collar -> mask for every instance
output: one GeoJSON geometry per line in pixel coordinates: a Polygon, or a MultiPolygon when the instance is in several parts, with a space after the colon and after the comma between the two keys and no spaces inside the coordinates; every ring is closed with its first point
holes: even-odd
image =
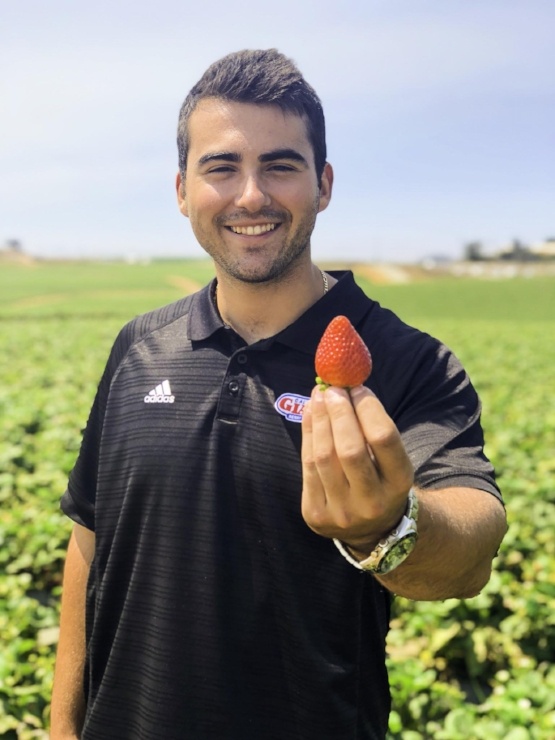
{"type": "MultiPolygon", "coordinates": [[[[299,351],[314,355],[320,339],[330,321],[338,314],[346,315],[355,327],[370,310],[373,303],[356,283],[352,271],[329,271],[331,275],[338,281],[328,293],[323,296],[293,323],[274,336],[251,345],[253,349],[268,349],[275,341],[299,351]]],[[[188,323],[189,337],[194,341],[201,341],[207,339],[218,331],[225,328],[221,318],[216,309],[212,298],[216,283],[215,279],[193,296],[188,323]]]]}
{"type": "Polygon", "coordinates": [[[356,283],[352,271],[328,271],[338,281],[329,292],[323,296],[293,323],[276,335],[272,339],[301,352],[314,355],[321,337],[331,320],[338,315],[346,315],[355,328],[372,307],[373,303],[356,283]]]}
{"type": "Polygon", "coordinates": [[[215,307],[213,299],[216,285],[215,277],[210,283],[192,296],[192,302],[188,319],[188,336],[193,341],[201,341],[208,338],[217,331],[225,328],[222,320],[215,307]]]}

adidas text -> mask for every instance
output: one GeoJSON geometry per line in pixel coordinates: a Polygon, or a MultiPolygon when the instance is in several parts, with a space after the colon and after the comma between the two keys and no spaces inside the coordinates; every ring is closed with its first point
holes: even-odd
{"type": "Polygon", "coordinates": [[[144,398],[144,403],[174,403],[176,397],[172,394],[169,380],[166,379],[149,392],[144,398]]]}

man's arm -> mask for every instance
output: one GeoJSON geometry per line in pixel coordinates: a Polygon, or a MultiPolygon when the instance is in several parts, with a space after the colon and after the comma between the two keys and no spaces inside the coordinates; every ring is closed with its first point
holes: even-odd
{"type": "MultiPolygon", "coordinates": [[[[381,539],[397,525],[405,511],[408,492],[413,484],[413,469],[396,426],[373,393],[366,388],[360,387],[350,393],[332,387],[324,392],[316,388],[303,414],[303,488],[302,511],[307,525],[321,536],[342,540],[357,559],[365,559],[381,539]]],[[[450,598],[466,598],[477,594],[489,579],[491,563],[506,530],[505,512],[501,503],[487,491],[464,488],[419,491],[418,542],[408,558],[392,572],[378,578],[384,586],[398,594],[413,599],[432,600],[450,598]]]]}
{"type": "Polygon", "coordinates": [[[93,532],[76,523],[69,543],[64,573],[60,626],[60,636],[57,653],[51,710],[51,740],[77,740],[80,736],[85,713],[84,682],[84,672],[86,649],[85,618],[86,591],[89,572],[95,549],[95,536],[93,532]]]}
{"type": "MultiPolygon", "coordinates": [[[[491,574],[491,564],[506,530],[505,510],[499,500],[486,491],[466,488],[416,491],[419,503],[418,527],[419,537],[414,550],[403,563],[389,574],[375,577],[388,589],[397,594],[416,600],[436,600],[450,598],[469,598],[477,595],[487,583],[491,574]]],[[[362,559],[369,556],[369,551],[354,554],[362,559]]]]}

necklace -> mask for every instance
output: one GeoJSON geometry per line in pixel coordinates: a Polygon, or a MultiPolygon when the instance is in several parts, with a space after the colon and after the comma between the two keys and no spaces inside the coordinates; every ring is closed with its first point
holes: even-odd
{"type": "MultiPolygon", "coordinates": [[[[329,283],[327,274],[324,271],[320,270],[321,275],[323,283],[324,295],[328,293],[329,287],[329,283]]],[[[213,293],[213,301],[217,309],[217,299],[218,283],[216,282],[213,293]]]]}
{"type": "MultiPolygon", "coordinates": [[[[329,287],[329,282],[327,274],[323,270],[319,270],[321,275],[323,283],[323,295],[327,294],[329,287]]],[[[217,298],[218,284],[216,281],[213,293],[212,298],[214,306],[221,318],[217,302],[217,298]]],[[[224,320],[224,326],[228,327],[229,326],[224,320]]]]}

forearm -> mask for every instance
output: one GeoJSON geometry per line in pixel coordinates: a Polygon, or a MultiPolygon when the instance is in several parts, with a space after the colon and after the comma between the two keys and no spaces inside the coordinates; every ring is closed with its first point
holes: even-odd
{"type": "Polygon", "coordinates": [[[62,605],[60,624],[60,637],[58,646],[51,709],[51,740],[77,740],[80,736],[85,713],[84,680],[84,672],[86,651],[85,628],[85,612],[86,590],[91,560],[94,552],[94,534],[77,525],[70,541],[64,574],[62,605]]]}
{"type": "MultiPolygon", "coordinates": [[[[415,481],[413,467],[398,429],[377,397],[367,388],[359,386],[350,392],[332,387],[324,393],[314,388],[310,401],[304,406],[302,422],[303,441],[301,452],[303,475],[302,515],[308,526],[318,535],[341,541],[358,561],[366,560],[379,542],[389,535],[400,521],[407,506],[407,493],[415,481]]],[[[489,579],[492,562],[507,528],[503,505],[490,493],[476,489],[452,487],[448,489],[418,491],[418,539],[414,549],[405,561],[379,580],[389,590],[412,599],[437,600],[453,597],[466,598],[477,594],[489,579]]]]}
{"type": "Polygon", "coordinates": [[[494,496],[483,491],[465,488],[451,488],[440,490],[418,491],[419,507],[418,526],[419,536],[415,548],[405,561],[389,574],[377,577],[384,587],[398,595],[417,600],[440,600],[448,598],[469,598],[478,594],[488,581],[491,573],[491,564],[506,531],[506,520],[503,506],[494,496]]]}

